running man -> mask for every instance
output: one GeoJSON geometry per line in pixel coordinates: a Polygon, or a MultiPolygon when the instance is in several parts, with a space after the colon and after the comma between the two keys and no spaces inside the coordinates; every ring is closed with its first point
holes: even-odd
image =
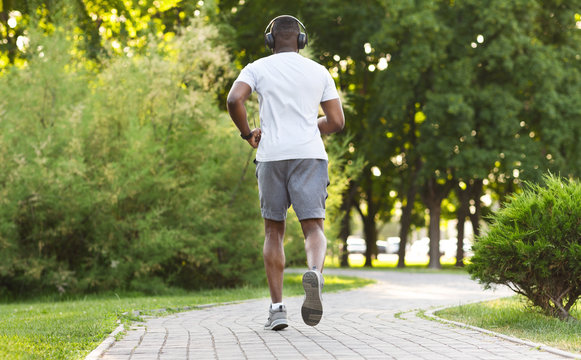
{"type": "Polygon", "coordinates": [[[308,270],[304,273],[302,282],[305,290],[305,298],[301,311],[304,322],[311,326],[318,325],[323,312],[321,293],[324,281],[322,273],[326,251],[326,240],[323,227],[328,183],[328,158],[321,135],[340,131],[344,126],[344,114],[334,81],[327,70],[319,64],[298,54],[308,41],[305,26],[297,19],[289,15],[283,15],[273,19],[266,28],[264,35],[266,46],[272,50],[273,54],[249,64],[242,70],[229,92],[227,103],[230,116],[240,132],[241,137],[257,150],[255,162],[262,216],[264,220],[265,236],[263,251],[265,269],[272,302],[269,309],[269,318],[264,328],[268,330],[281,330],[288,326],[286,307],[283,303],[283,281],[285,258],[283,243],[287,210],[292,205],[300,222],[304,236],[308,270]],[[244,103],[254,91],[258,94],[261,128],[250,129],[244,103]],[[319,117],[319,105],[325,116],[319,117]]]}

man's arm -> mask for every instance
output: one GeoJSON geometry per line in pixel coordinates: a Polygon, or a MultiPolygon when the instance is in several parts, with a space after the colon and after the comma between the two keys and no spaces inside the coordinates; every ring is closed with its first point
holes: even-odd
{"type": "Polygon", "coordinates": [[[321,103],[321,107],[325,115],[325,116],[318,118],[318,125],[319,129],[322,134],[330,134],[342,130],[344,126],[345,122],[344,115],[341,103],[339,99],[333,99],[321,103]]]}
{"type": "Polygon", "coordinates": [[[227,107],[231,118],[243,136],[252,133],[252,137],[247,140],[252,147],[257,148],[260,141],[261,133],[261,129],[256,129],[250,130],[250,128],[247,119],[247,114],[244,102],[250,97],[252,90],[250,86],[243,82],[239,81],[234,83],[227,97],[227,107]]]}

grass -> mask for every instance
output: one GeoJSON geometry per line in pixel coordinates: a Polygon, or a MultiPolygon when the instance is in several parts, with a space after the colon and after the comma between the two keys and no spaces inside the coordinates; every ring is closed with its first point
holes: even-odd
{"type": "MultiPolygon", "coordinates": [[[[176,290],[164,295],[148,296],[136,293],[96,295],[73,299],[45,298],[16,303],[8,303],[0,304],[0,359],[82,359],[118,326],[119,321],[126,323],[137,319],[132,313],[137,310],[146,312],[165,308],[169,313],[198,305],[236,301],[269,296],[268,287],[262,287],[245,287],[234,289],[224,289],[189,292],[176,290]]],[[[342,276],[325,276],[325,292],[332,292],[364,286],[374,282],[373,280],[342,276]]],[[[284,290],[286,296],[300,295],[304,293],[302,286],[302,274],[287,274],[285,278],[284,290]]]]}
{"type": "MultiPolygon", "coordinates": [[[[468,324],[529,341],[540,343],[574,353],[581,353],[581,321],[569,321],[565,322],[545,315],[529,307],[522,296],[513,297],[456,307],[443,310],[436,313],[439,317],[468,324]]],[[[577,303],[576,307],[571,313],[576,319],[581,319],[581,304],[577,303]]]]}

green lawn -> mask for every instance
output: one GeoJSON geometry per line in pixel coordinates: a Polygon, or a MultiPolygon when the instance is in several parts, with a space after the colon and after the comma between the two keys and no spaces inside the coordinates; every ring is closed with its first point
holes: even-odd
{"type": "Polygon", "coordinates": [[[436,315],[445,319],[457,321],[504,334],[557,348],[571,352],[581,353],[581,304],[578,303],[572,314],[579,321],[572,321],[564,322],[554,318],[548,317],[529,307],[521,296],[516,296],[508,298],[456,307],[437,312],[436,315]]]}
{"type": "MultiPolygon", "coordinates": [[[[32,300],[24,302],[0,304],[0,359],[82,359],[91,351],[112,331],[118,326],[118,320],[127,323],[134,319],[130,314],[136,310],[144,311],[162,309],[166,309],[170,312],[198,305],[242,300],[269,296],[268,287],[246,287],[235,289],[210,290],[195,292],[175,291],[169,294],[157,296],[146,296],[138,294],[118,294],[98,295],[66,300],[49,298],[32,300]]],[[[341,276],[325,276],[325,292],[331,292],[364,286],[374,282],[371,280],[341,276]]],[[[303,291],[301,278],[303,274],[287,274],[285,278],[285,296],[302,295],[303,291]]]]}

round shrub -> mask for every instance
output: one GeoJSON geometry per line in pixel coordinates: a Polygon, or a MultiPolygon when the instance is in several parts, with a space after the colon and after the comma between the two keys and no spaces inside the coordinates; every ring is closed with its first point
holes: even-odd
{"type": "Polygon", "coordinates": [[[513,196],[503,208],[491,216],[492,223],[487,233],[480,237],[474,247],[474,255],[468,268],[469,273],[487,288],[494,284],[506,285],[514,291],[527,297],[533,305],[541,308],[547,314],[564,319],[573,319],[569,312],[581,295],[581,185],[579,181],[562,179],[552,175],[544,176],[545,185],[527,184],[523,192],[513,196]]]}

